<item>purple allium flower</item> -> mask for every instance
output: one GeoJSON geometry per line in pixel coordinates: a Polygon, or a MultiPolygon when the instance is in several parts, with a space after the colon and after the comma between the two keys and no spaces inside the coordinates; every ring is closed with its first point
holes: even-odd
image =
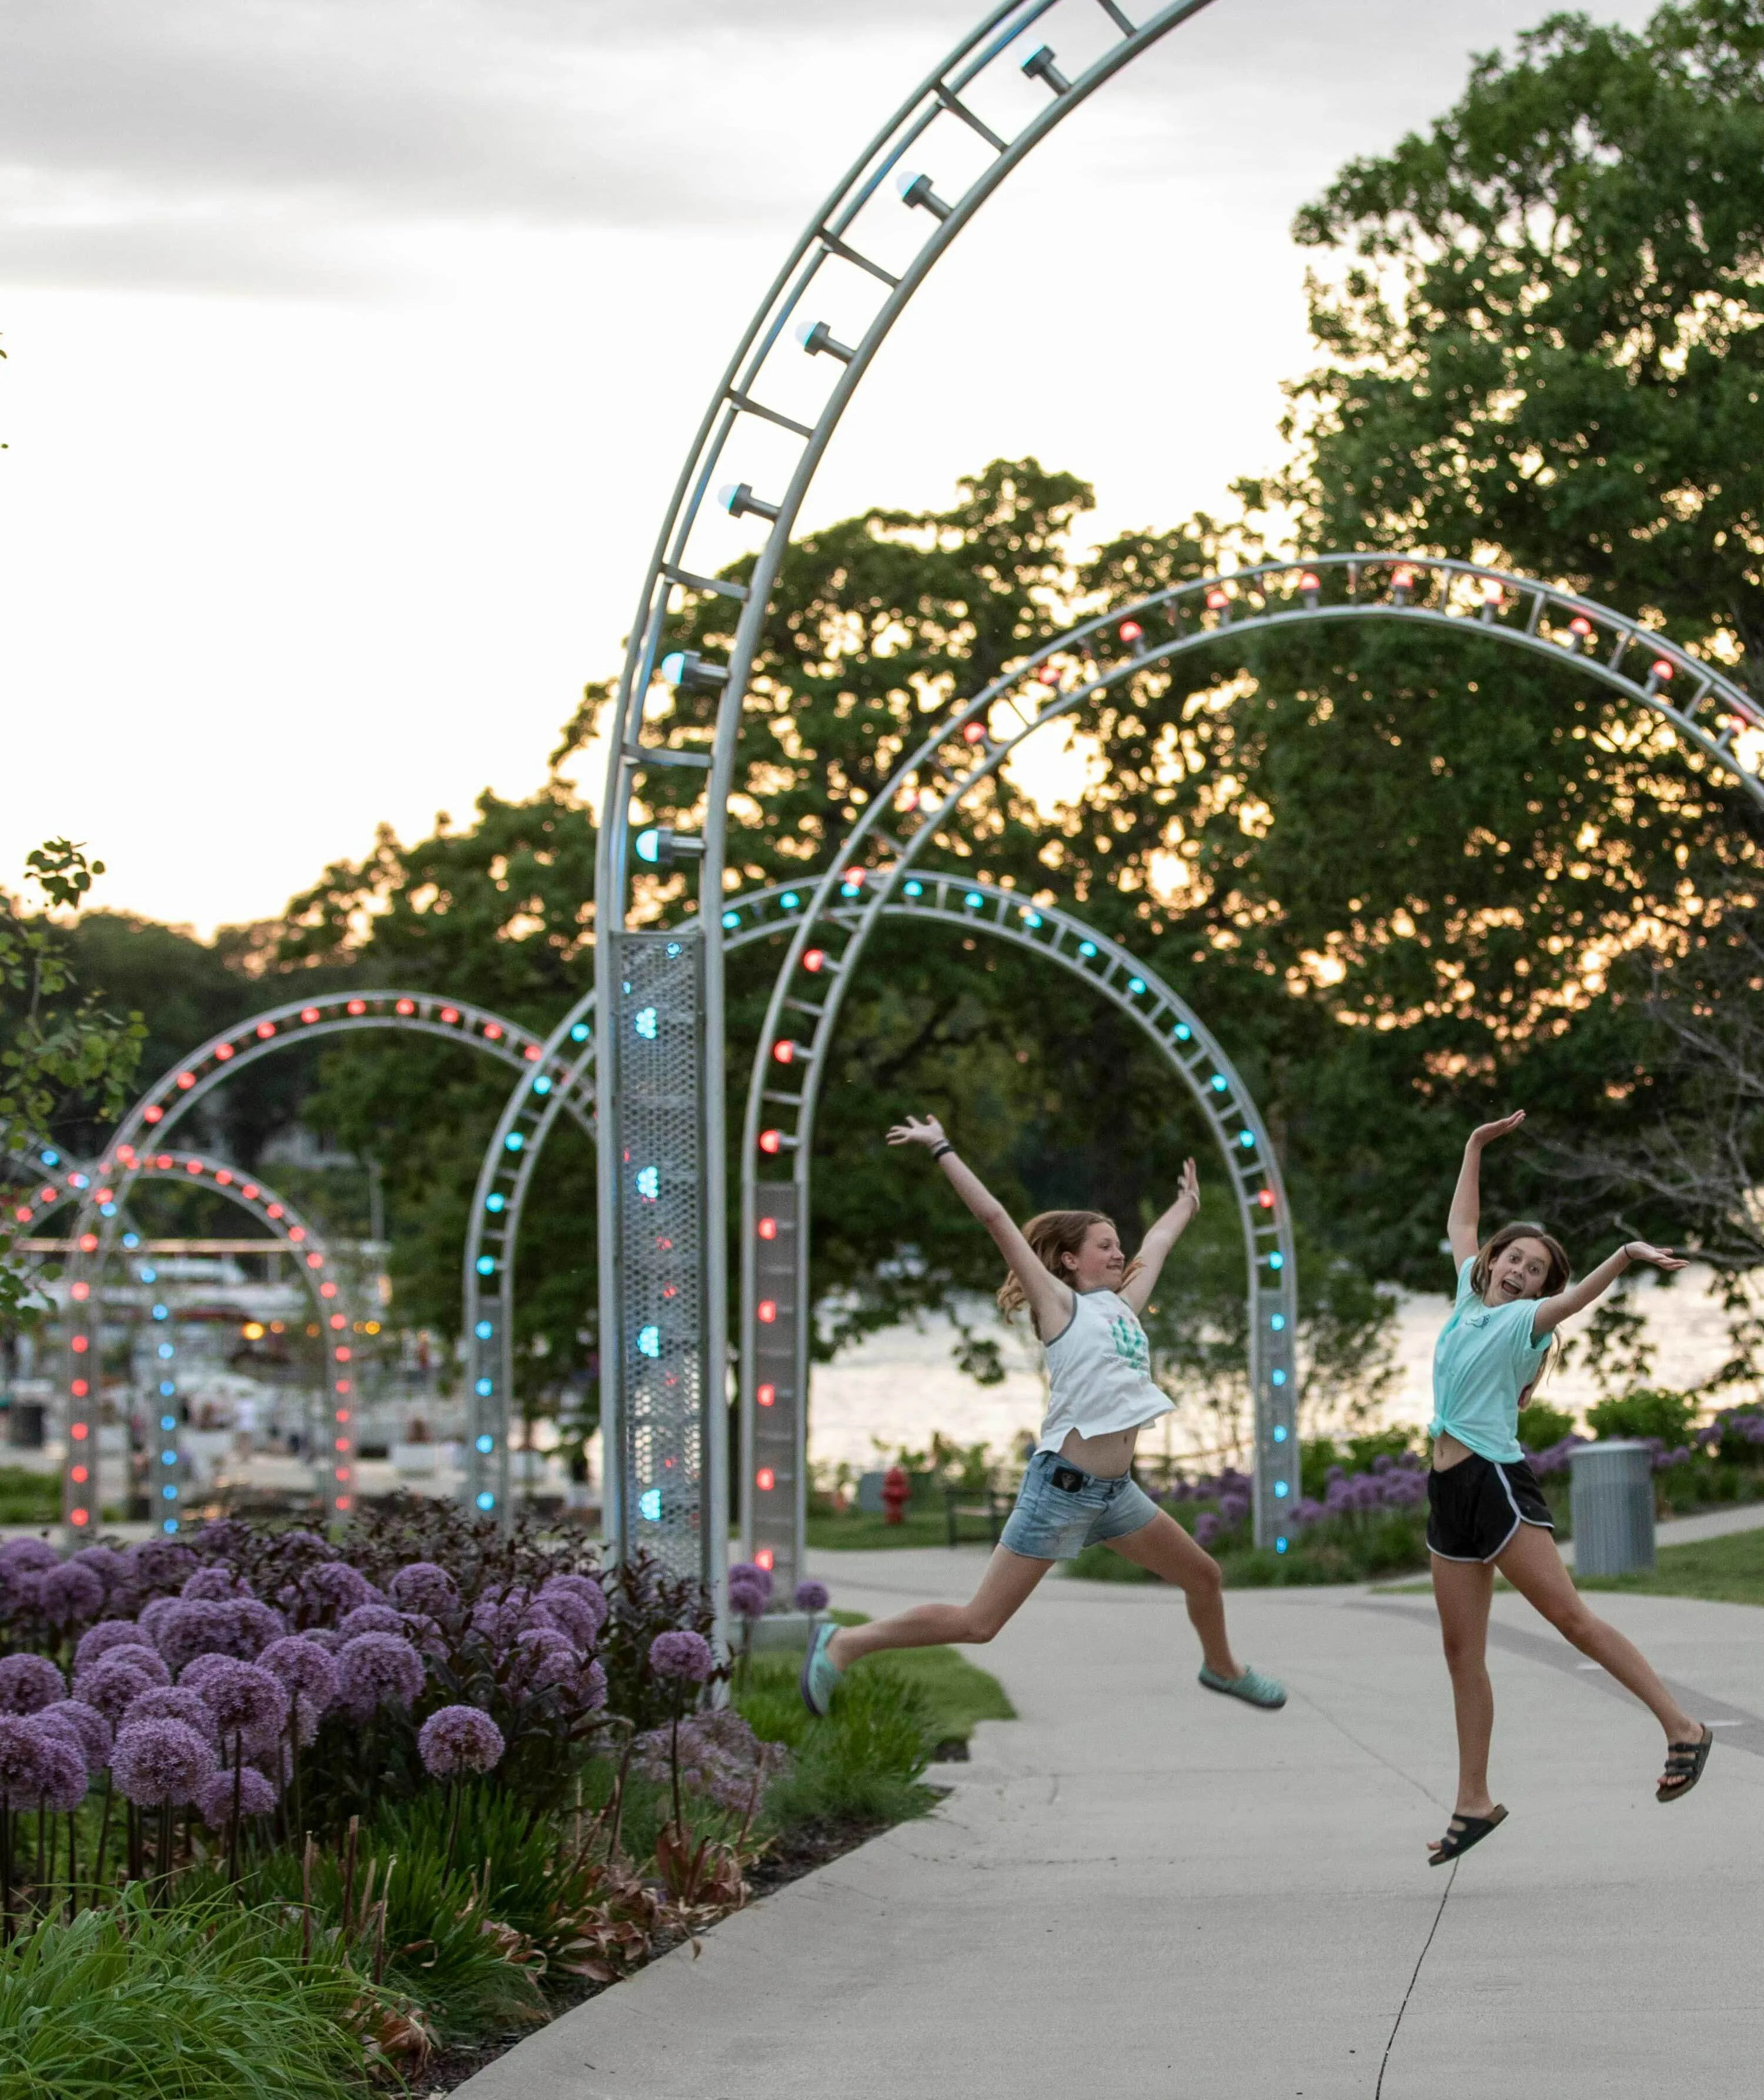
{"type": "Polygon", "coordinates": [[[1210,1546],[1217,1538],[1221,1529],[1219,1518],[1212,1511],[1207,1511],[1200,1513],[1196,1519],[1193,1535],[1196,1542],[1204,1548],[1210,1546]]]}
{"type": "Polygon", "coordinates": [[[186,1600],[223,1601],[253,1594],[249,1585],[234,1573],[232,1568],[220,1563],[200,1568],[183,1582],[179,1595],[186,1600]]]}
{"type": "Polygon", "coordinates": [[[142,1635],[149,1640],[157,1640],[157,1630],[170,1613],[181,1608],[183,1601],[177,1595],[155,1597],[137,1612],[135,1622],[142,1635]]]}
{"type": "Polygon", "coordinates": [[[60,1564],[60,1555],[46,1540],[32,1537],[14,1538],[0,1544],[0,1570],[9,1575],[29,1573],[40,1574],[60,1564]]]}
{"type": "Polygon", "coordinates": [[[300,1577],[297,1588],[298,1604],[306,1616],[336,1621],[363,1604],[382,1600],[378,1591],[352,1566],[341,1561],[322,1564],[309,1569],[300,1577]]]}
{"type": "Polygon", "coordinates": [[[573,1685],[579,1674],[581,1657],[567,1637],[550,1627],[535,1627],[518,1635],[512,1651],[515,1679],[537,1692],[557,1686],[573,1685]]]}
{"type": "Polygon", "coordinates": [[[132,1578],[147,1588],[161,1590],[175,1589],[197,1566],[198,1559],[188,1545],[179,1540],[161,1538],[140,1542],[126,1550],[132,1578]]]}
{"type": "Polygon", "coordinates": [[[281,1613],[254,1597],[247,1596],[232,1599],[224,1608],[232,1615],[234,1651],[243,1659],[253,1660],[272,1642],[284,1636],[288,1629],[281,1613]]]}
{"type": "Polygon", "coordinates": [[[343,1617],[336,1630],[344,1642],[365,1632],[388,1633],[408,1639],[409,1629],[405,1614],[389,1604],[371,1603],[357,1607],[343,1617]]]}
{"type": "Polygon", "coordinates": [[[135,1651],[116,1651],[104,1657],[91,1671],[81,1674],[75,1680],[74,1696],[95,1708],[113,1728],[117,1725],[124,1711],[137,1696],[165,1680],[134,1661],[135,1651]]]}
{"type": "Polygon", "coordinates": [[[150,1638],[138,1622],[123,1618],[111,1618],[99,1621],[83,1634],[76,1647],[73,1658],[76,1672],[92,1666],[104,1654],[121,1646],[151,1645],[150,1638]]]}
{"type": "Polygon", "coordinates": [[[32,1714],[67,1696],[67,1686],[60,1671],[46,1657],[21,1652],[0,1659],[0,1711],[17,1715],[32,1714]]]}
{"type": "Polygon", "coordinates": [[[727,1580],[731,1584],[741,1583],[757,1587],[769,1604],[774,1586],[774,1579],[771,1572],[756,1563],[738,1562],[730,1565],[727,1572],[727,1580]]]}
{"type": "MultiPolygon", "coordinates": [[[[235,1775],[231,1768],[219,1771],[200,1787],[194,1799],[204,1822],[212,1829],[223,1830],[232,1819],[235,1796],[235,1775]]],[[[270,1779],[254,1766],[241,1765],[237,1776],[237,1798],[241,1820],[263,1815],[272,1812],[277,1802],[277,1789],[270,1779]]]]}
{"type": "Polygon", "coordinates": [[[250,1527],[237,1518],[226,1518],[206,1521],[188,1536],[190,1550],[203,1563],[237,1558],[251,1542],[250,1527]]]}
{"type": "Polygon", "coordinates": [[[557,1628],[548,1609],[537,1607],[530,1592],[522,1587],[489,1589],[473,1608],[470,1621],[471,1630],[492,1648],[500,1649],[511,1646],[520,1633],[538,1625],[557,1628]]]}
{"type": "Polygon", "coordinates": [[[691,1630],[671,1630],[658,1635],[651,1643],[648,1653],[650,1665],[658,1676],[687,1682],[703,1683],[709,1678],[714,1666],[714,1656],[709,1642],[701,1635],[691,1630]]]}
{"type": "MultiPolygon", "coordinates": [[[[587,1639],[577,1644],[589,1647],[596,1643],[610,1614],[610,1607],[600,1584],[591,1577],[577,1574],[560,1574],[550,1577],[540,1586],[540,1599],[557,1613],[559,1599],[569,1599],[589,1622],[587,1639]]],[[[577,1638],[576,1627],[568,1617],[561,1619],[564,1630],[573,1639],[577,1638]]]]}
{"type": "Polygon", "coordinates": [[[0,1802],[12,1808],[37,1806],[51,1773],[47,1745],[57,1737],[38,1727],[32,1719],[13,1714],[0,1714],[0,1802]]]}
{"type": "Polygon", "coordinates": [[[256,1664],[234,1659],[224,1659],[192,1688],[213,1713],[224,1745],[241,1738],[248,1747],[274,1743],[288,1724],[290,1696],[280,1677],[256,1664]]]}
{"type": "Polygon", "coordinates": [[[83,1746],[70,1730],[46,1724],[40,1715],[29,1723],[44,1737],[46,1770],[36,1805],[52,1813],[72,1813],[85,1801],[91,1782],[83,1746]]]}
{"type": "Polygon", "coordinates": [[[605,1619],[605,1612],[597,1613],[573,1593],[565,1590],[552,1590],[549,1586],[542,1591],[535,1609],[543,1611],[550,1624],[561,1631],[579,1652],[586,1652],[595,1646],[605,1619]]]}
{"type": "MultiPolygon", "coordinates": [[[[721,1807],[745,1814],[772,1778],[789,1767],[790,1754],[784,1745],[759,1742],[745,1718],[732,1708],[691,1716],[680,1723],[678,1732],[678,1756],[681,1783],[721,1807]]],[[[637,1736],[634,1768],[648,1778],[665,1780],[671,1774],[675,1732],[670,1726],[637,1736]]]]}
{"type": "Polygon", "coordinates": [[[405,1565],[395,1573],[387,1586],[391,1598],[401,1608],[439,1618],[447,1617],[460,1604],[459,1591],[452,1577],[436,1564],[419,1561],[405,1565]]]}
{"type": "Polygon", "coordinates": [[[436,1779],[488,1772],[501,1760],[505,1747],[503,1735],[488,1715],[471,1705],[457,1705],[440,1709],[425,1722],[418,1735],[418,1748],[426,1770],[436,1779]]]}
{"type": "Polygon", "coordinates": [[[419,1653],[409,1641],[390,1633],[367,1633],[346,1641],[336,1657],[343,1705],[354,1718],[365,1720],[382,1705],[411,1705],[422,1693],[426,1679],[425,1666],[419,1653]]]}
{"type": "Polygon", "coordinates": [[[285,1636],[264,1649],[258,1659],[259,1666],[272,1672],[281,1681],[293,1701],[296,1728],[302,1743],[311,1742],[325,1714],[338,1701],[339,1683],[338,1670],[329,1654],[309,1637],[285,1636]]]}
{"type": "Polygon", "coordinates": [[[816,1615],[827,1608],[829,1599],[829,1592],[825,1584],[811,1580],[805,1580],[796,1586],[794,1600],[798,1609],[816,1615]]]}
{"type": "Polygon", "coordinates": [[[322,1652],[333,1655],[343,1644],[342,1637],[334,1628],[307,1627],[295,1637],[318,1648],[322,1652]]]}
{"type": "Polygon", "coordinates": [[[34,1717],[40,1724],[78,1737],[89,1772],[95,1773],[108,1762],[113,1740],[113,1727],[95,1707],[81,1699],[67,1699],[45,1709],[34,1717]]]}
{"type": "Polygon", "coordinates": [[[172,1674],[162,1657],[155,1648],[144,1643],[127,1644],[120,1643],[108,1650],[99,1659],[98,1667],[113,1661],[121,1661],[146,1674],[155,1683],[165,1683],[171,1681],[172,1674]]]}
{"type": "Polygon", "coordinates": [[[185,1685],[153,1687],[139,1694],[123,1712],[119,1727],[126,1728],[148,1720],[174,1719],[192,1727],[218,1752],[220,1747],[220,1733],[214,1714],[199,1693],[185,1685]]]}
{"type": "Polygon", "coordinates": [[[119,1732],[112,1752],[112,1772],[117,1790],[140,1807],[176,1806],[192,1801],[217,1769],[215,1755],[201,1734],[184,1723],[170,1718],[146,1721],[119,1732]]]}
{"type": "Polygon", "coordinates": [[[233,1627],[228,1610],[222,1602],[214,1599],[180,1598],[174,1606],[158,1617],[153,1631],[156,1646],[175,1674],[198,1654],[228,1652],[233,1627]]]}
{"type": "Polygon", "coordinates": [[[738,1579],[732,1573],[727,1584],[727,1601],[730,1610],[737,1617],[746,1621],[757,1621],[766,1613],[769,1593],[754,1583],[738,1579]]]}
{"type": "Polygon", "coordinates": [[[1223,1494],[1219,1498],[1218,1515],[1222,1525],[1230,1527],[1240,1524],[1249,1513],[1249,1503],[1246,1497],[1234,1492],[1223,1494]]]}
{"type": "Polygon", "coordinates": [[[62,1628],[95,1619],[104,1607],[105,1586],[94,1570],[71,1560],[43,1573],[38,1588],[38,1607],[51,1625],[62,1628]]]}

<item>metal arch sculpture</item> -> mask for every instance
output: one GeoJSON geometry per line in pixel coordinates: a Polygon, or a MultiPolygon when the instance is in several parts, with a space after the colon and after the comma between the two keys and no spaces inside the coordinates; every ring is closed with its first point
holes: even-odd
{"type": "Polygon", "coordinates": [[[877,133],[810,222],[735,350],[684,464],[645,576],[614,707],[596,864],[596,986],[611,1058],[604,1079],[611,1141],[599,1148],[603,1408],[613,1462],[607,1467],[609,1535],[617,1550],[628,1542],[622,1480],[634,1458],[680,1482],[664,1524],[645,1537],[679,1568],[717,1580],[723,1564],[723,1525],[698,1521],[706,1482],[714,1507],[727,1469],[722,1391],[727,1325],[722,911],[727,817],[743,697],[779,561],[825,448],[882,342],[941,255],[1015,168],[1088,96],[1208,2],[1169,0],[1137,24],[1112,0],[1014,0],[991,10],[877,133]],[[697,923],[664,934],[630,926],[631,801],[639,774],[658,765],[709,769],[704,834],[682,849],[702,860],[697,923]],[[722,690],[710,750],[645,745],[644,711],[676,589],[719,593],[740,606],[727,665],[679,664],[685,682],[722,690]],[[745,585],[715,576],[727,561],[702,530],[718,470],[758,476],[775,494],[757,495],[752,480],[731,479],[723,507],[768,527],[745,585]],[[640,1209],[626,1154],[643,1154],[664,1180],[660,1210],[640,1209]],[[780,348],[798,315],[805,365],[780,348]],[[646,1011],[657,1018],[653,1035],[634,1035],[626,1023],[646,1011]],[[1064,68],[1045,38],[1053,29],[1067,54],[1064,68]],[[900,209],[880,201],[895,174],[900,209]]]}
{"type": "MultiPolygon", "coordinates": [[[[166,1072],[135,1102],[89,1171],[94,1184],[82,1195],[68,1271],[70,1282],[91,1282],[95,1265],[104,1259],[115,1219],[140,1166],[143,1148],[160,1145],[177,1121],[229,1074],[290,1043],[365,1029],[399,1029],[466,1043],[527,1072],[546,1072],[544,1047],[539,1038],[519,1024],[471,1001],[450,999],[431,992],[338,991],[279,1005],[219,1032],[166,1072]]],[[[64,1445],[69,1454],[90,1426],[84,1418],[90,1383],[81,1365],[93,1338],[72,1319],[63,1403],[64,1445]]],[[[71,1456],[64,1476],[64,1522],[71,1533],[80,1533],[91,1520],[91,1498],[71,1477],[71,1456]]],[[[354,1498],[347,1488],[331,1498],[334,1509],[343,1514],[354,1498]]]]}
{"type": "MultiPolygon", "coordinates": [[[[806,1180],[822,1061],[851,971],[875,923],[946,815],[1031,735],[1110,687],[1232,636],[1325,620],[1389,618],[1479,632],[1573,666],[1662,717],[1702,756],[1729,771],[1762,806],[1764,787],[1735,746],[1740,736],[1764,731],[1764,710],[1735,683],[1628,618],[1572,593],[1481,565],[1425,556],[1343,554],[1276,563],[1174,587],[1076,626],[943,717],[865,809],[814,888],[775,982],[750,1082],[743,1136],[742,1419],[753,1418],[760,1334],[760,1218],[782,1214],[781,1184],[758,1179],[764,1165],[793,1160],[791,1206],[806,1228],[806,1180]],[[1325,596],[1325,576],[1343,586],[1338,597],[1325,596]],[[787,1007],[796,1036],[783,1033],[787,1007]]],[[[1271,1366],[1252,1363],[1257,1419],[1255,1522],[1258,1543],[1279,1543],[1280,1515],[1298,1485],[1291,1380],[1273,1385],[1271,1366]]],[[[794,1232],[792,1353],[799,1383],[807,1353],[807,1229],[794,1232]]]]}
{"type": "MultiPolygon", "coordinates": [[[[351,1344],[336,1337],[353,1332],[353,1306],[337,1264],[321,1233],[290,1202],[257,1178],[197,1153],[157,1151],[142,1156],[135,1178],[201,1184],[245,1211],[268,1228],[268,1237],[294,1249],[326,1345],[331,1391],[330,1456],[326,1461],[338,1485],[330,1493],[353,1498],[354,1448],[351,1344]]],[[[29,1198],[11,1206],[15,1223],[33,1223],[64,1203],[82,1201],[96,1170],[59,1161],[42,1171],[29,1198]]],[[[177,1413],[162,1405],[158,1415],[156,1457],[161,1502],[181,1502],[184,1477],[177,1413]]],[[[65,1464],[71,1485],[87,1489],[91,1470],[74,1447],[89,1440],[70,1436],[65,1464]]],[[[91,1303],[94,1280],[86,1275],[70,1283],[70,1305],[91,1303]]],[[[167,1369],[158,1383],[161,1403],[176,1397],[176,1376],[167,1369]]],[[[161,1519],[161,1529],[170,1534],[179,1529],[180,1518],[175,1510],[161,1519]]],[[[175,1360],[175,1344],[166,1340],[158,1345],[159,1357],[168,1365],[175,1360]]],[[[154,1318],[169,1318],[168,1308],[155,1307],[154,1318]]],[[[149,1268],[139,1280],[157,1281],[149,1268]]]]}
{"type": "MultiPolygon", "coordinates": [[[[888,918],[925,919],[988,933],[1048,954],[1130,1014],[1175,1066],[1205,1114],[1227,1158],[1249,1260],[1251,1355],[1276,1392],[1290,1383],[1296,1322],[1296,1274],[1289,1210],[1277,1162],[1253,1099],[1205,1024],[1168,986],[1125,949],[1068,911],[1026,902],[1019,893],[943,872],[905,882],[882,907],[888,918]]],[[[743,1546],[792,1587],[800,1570],[806,1512],[807,1396],[806,1323],[794,1320],[794,1246],[789,1224],[774,1207],[755,1225],[755,1243],[789,1274],[791,1302],[780,1321],[776,1299],[757,1347],[753,1405],[743,1410],[743,1546]]],[[[485,1156],[466,1248],[468,1330],[480,1247],[495,1245],[499,1296],[493,1310],[486,1304],[480,1347],[502,1354],[484,1372],[492,1392],[511,1391],[506,1333],[511,1319],[515,1243],[532,1174],[559,1105],[522,1084],[511,1095],[485,1156]]],[[[728,948],[737,948],[794,927],[806,902],[807,885],[779,885],[730,898],[723,921],[728,948]]],[[[577,1084],[591,1101],[595,1048],[590,992],[559,1021],[547,1043],[547,1057],[577,1044],[577,1084]]],[[[506,1449],[506,1404],[493,1413],[489,1391],[482,1432],[491,1448],[506,1449]]],[[[840,916],[855,926],[862,907],[846,901],[840,916]]],[[[1289,1424],[1281,1423],[1271,1432],[1284,1444],[1289,1424]]]]}

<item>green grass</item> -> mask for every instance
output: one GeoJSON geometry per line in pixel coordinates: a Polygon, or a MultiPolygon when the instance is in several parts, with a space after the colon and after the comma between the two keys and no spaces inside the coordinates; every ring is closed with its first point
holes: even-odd
{"type": "MultiPolygon", "coordinates": [[[[1016,1713],[998,1679],[976,1666],[956,1647],[943,1646],[926,1648],[890,1651],[852,1666],[854,1674],[882,1665],[922,1696],[931,1714],[935,1742],[967,1741],[979,1721],[1016,1719],[1016,1713]]],[[[835,1610],[829,1615],[842,1626],[866,1624],[868,1614],[835,1610]]],[[[800,1670],[800,1655],[792,1659],[792,1670],[800,1670]]]]}
{"type": "MultiPolygon", "coordinates": [[[[1327,1520],[1299,1535],[1287,1554],[1228,1541],[1212,1548],[1228,1588],[1320,1586],[1372,1580],[1426,1566],[1425,1511],[1393,1510],[1327,1520]]],[[[1088,1546],[1063,1568],[1067,1576],[1083,1580],[1125,1582],[1155,1582],[1161,1578],[1104,1545],[1088,1546]]]]}
{"type": "Polygon", "coordinates": [[[363,1983],[321,1941],[307,1963],[300,1960],[299,1930],[276,1912],[242,1910],[224,1903],[155,1912],[137,1890],[116,1907],[85,1912],[69,1924],[45,1924],[0,1956],[0,2092],[12,2100],[327,2100],[366,2093],[362,2048],[343,2022],[363,1983]]]}
{"type": "Polygon", "coordinates": [[[1764,1605],[1764,1528],[1713,1539],[1660,1548],[1655,1571],[1618,1577],[1576,1578],[1576,1586],[1584,1590],[1678,1595],[1710,1600],[1764,1605]]]}
{"type": "MultiPolygon", "coordinates": [[[[807,1519],[806,1539],[810,1548],[844,1550],[947,1546],[947,1522],[943,1511],[909,1511],[900,1524],[890,1524],[884,1515],[850,1511],[836,1515],[824,1511],[811,1511],[807,1519]]],[[[975,1528],[970,1520],[964,1529],[970,1532],[975,1528]]]]}

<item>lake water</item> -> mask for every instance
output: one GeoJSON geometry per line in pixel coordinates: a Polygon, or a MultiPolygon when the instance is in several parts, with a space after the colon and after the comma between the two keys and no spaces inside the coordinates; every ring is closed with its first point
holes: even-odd
{"type": "MultiPolygon", "coordinates": [[[[1037,1351],[1026,1327],[985,1326],[990,1308],[976,1298],[968,1317],[980,1331],[997,1333],[1007,1374],[1003,1384],[983,1388],[956,1369],[952,1355],[957,1331],[942,1317],[886,1330],[814,1371],[811,1391],[811,1458],[817,1466],[847,1462],[861,1470],[885,1462],[876,1448],[923,1449],[937,1431],[965,1445],[984,1441],[1002,1454],[1022,1432],[1037,1429],[1044,1405],[1037,1351]]],[[[1718,1300],[1708,1295],[1709,1273],[1693,1265],[1665,1288],[1651,1272],[1642,1272],[1631,1286],[1658,1352],[1651,1378],[1656,1385],[1682,1390],[1715,1370],[1727,1354],[1725,1315],[1718,1300]]],[[[1435,1340],[1450,1310],[1445,1295],[1400,1293],[1396,1354],[1402,1380],[1384,1418],[1389,1424],[1425,1423],[1430,1412],[1430,1367],[1435,1340]]],[[[1552,1374],[1543,1398],[1576,1414],[1600,1396],[1585,1370],[1573,1365],[1552,1374]]],[[[1174,1450],[1187,1449],[1179,1417],[1172,1425],[1174,1450]]],[[[1591,1320],[1589,1312],[1563,1327],[1571,1338],[1591,1320]]],[[[1162,1442],[1161,1429],[1147,1440],[1154,1449],[1162,1442]]]]}

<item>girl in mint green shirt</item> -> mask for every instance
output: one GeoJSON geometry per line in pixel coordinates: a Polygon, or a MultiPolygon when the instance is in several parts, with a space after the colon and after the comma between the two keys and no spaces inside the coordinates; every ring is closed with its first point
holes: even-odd
{"type": "Polygon", "coordinates": [[[1507,1815],[1488,1793],[1488,1766],[1493,1720],[1493,1696],[1486,1665],[1487,1630],[1496,1568],[1571,1642],[1645,1702],[1662,1725],[1669,1747],[1656,1800],[1675,1801],[1698,1782],[1713,1733],[1682,1709],[1634,1644],[1588,1609],[1570,1580],[1554,1543],[1549,1509],[1518,1439],[1519,1412],[1533,1396],[1561,1322],[1594,1303],[1635,1261],[1672,1271],[1685,1265],[1670,1250],[1630,1242],[1575,1285],[1565,1250],[1539,1225],[1510,1224],[1479,1246],[1479,1162],[1483,1148],[1523,1123],[1522,1111],[1474,1130],[1467,1143],[1447,1226],[1459,1283],[1452,1314],[1435,1348],[1428,1532],[1434,1587],[1454,1700],[1460,1760],[1456,1807],[1444,1838],[1430,1846],[1432,1864],[1444,1864],[1485,1838],[1507,1815]]]}

